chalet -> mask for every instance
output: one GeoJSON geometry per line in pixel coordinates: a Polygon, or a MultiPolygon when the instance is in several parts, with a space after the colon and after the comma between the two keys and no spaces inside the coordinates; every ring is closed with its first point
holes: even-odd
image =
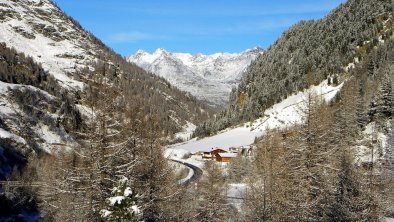
{"type": "Polygon", "coordinates": [[[227,151],[222,149],[215,149],[211,151],[211,154],[213,157],[220,153],[227,153],[227,151]]]}
{"type": "Polygon", "coordinates": [[[214,159],[216,155],[217,154],[222,153],[226,153],[227,151],[221,149],[215,148],[217,149],[211,148],[211,151],[204,151],[202,155],[203,158],[208,159],[214,159]]]}
{"type": "Polygon", "coordinates": [[[237,157],[238,154],[236,153],[217,153],[215,156],[216,161],[219,162],[227,163],[230,162],[233,158],[237,157]]]}

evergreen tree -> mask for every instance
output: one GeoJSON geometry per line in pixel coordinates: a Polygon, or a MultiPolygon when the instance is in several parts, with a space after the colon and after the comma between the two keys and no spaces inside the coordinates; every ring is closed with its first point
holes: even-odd
{"type": "Polygon", "coordinates": [[[137,203],[137,195],[131,190],[129,181],[125,176],[118,181],[118,186],[114,187],[111,193],[111,197],[107,198],[107,208],[100,211],[101,216],[104,221],[112,221],[116,222],[118,221],[123,222],[127,222],[138,221],[138,216],[140,212],[137,203]]]}
{"type": "Polygon", "coordinates": [[[394,95],[393,93],[391,79],[386,75],[381,82],[379,89],[377,101],[377,113],[379,114],[383,117],[390,118],[393,116],[394,112],[394,95]]]}
{"type": "Polygon", "coordinates": [[[330,205],[327,215],[327,220],[334,222],[357,221],[361,221],[363,218],[362,212],[365,209],[361,207],[364,205],[362,197],[361,186],[359,181],[361,178],[357,176],[357,172],[353,164],[354,161],[352,160],[351,155],[347,148],[342,144],[339,153],[338,159],[339,163],[338,168],[337,178],[335,178],[336,184],[337,182],[332,198],[330,198],[330,205]]]}

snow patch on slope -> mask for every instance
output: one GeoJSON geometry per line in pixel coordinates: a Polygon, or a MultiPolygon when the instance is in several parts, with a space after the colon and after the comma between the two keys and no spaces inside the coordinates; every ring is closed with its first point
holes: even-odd
{"type": "Polygon", "coordinates": [[[386,158],[390,154],[390,150],[392,141],[391,142],[392,137],[386,134],[381,132],[382,130],[377,126],[376,122],[372,122],[367,125],[362,133],[362,139],[357,141],[358,145],[354,146],[356,153],[356,163],[360,165],[360,164],[364,164],[375,163],[382,159],[386,158]]]}
{"type": "Polygon", "coordinates": [[[208,55],[198,54],[194,55],[187,53],[172,53],[162,49],[158,49],[152,54],[139,50],[136,54],[128,56],[127,60],[136,64],[146,70],[164,78],[172,84],[182,90],[190,93],[194,96],[201,100],[209,102],[212,106],[222,106],[226,104],[232,88],[238,84],[242,74],[250,64],[254,60],[262,53],[262,49],[258,47],[247,50],[241,53],[219,53],[208,55]]]}
{"type": "Polygon", "coordinates": [[[89,54],[82,46],[83,44],[82,39],[76,38],[67,38],[69,34],[75,34],[82,30],[76,29],[74,25],[69,22],[65,22],[61,16],[59,11],[49,0],[25,0],[24,2],[0,0],[0,11],[4,12],[9,12],[14,17],[6,18],[0,22],[0,42],[4,42],[9,46],[32,57],[37,62],[42,64],[43,68],[56,78],[63,87],[75,89],[83,89],[85,84],[80,81],[73,79],[72,74],[79,68],[84,66],[80,64],[87,64],[87,61],[92,61],[93,59],[89,54]],[[44,35],[45,29],[52,33],[44,35]],[[53,37],[58,35],[58,39],[53,37]]]}
{"type": "Polygon", "coordinates": [[[19,136],[9,132],[1,128],[0,129],[0,138],[6,139],[10,139],[22,144],[26,144],[26,141],[22,138],[19,136]]]}
{"type": "MultiPolygon", "coordinates": [[[[21,89],[42,95],[49,101],[55,99],[55,97],[47,93],[47,92],[31,86],[7,83],[0,81],[0,118],[10,129],[6,129],[0,128],[0,138],[6,139],[10,139],[20,144],[28,145],[27,144],[26,140],[19,136],[21,126],[25,127],[30,124],[24,124],[23,119],[27,116],[16,103],[11,99],[9,94],[12,90],[21,89]]],[[[55,131],[48,126],[38,121],[36,125],[28,128],[30,137],[37,135],[35,139],[43,140],[40,142],[37,141],[41,149],[49,153],[51,153],[55,145],[61,144],[65,147],[75,147],[76,143],[61,127],[55,131]]],[[[46,113],[56,119],[58,116],[54,113],[52,114],[46,113]]]]}
{"type": "Polygon", "coordinates": [[[190,139],[193,133],[197,126],[192,123],[187,121],[187,124],[183,126],[183,127],[182,131],[174,135],[176,140],[186,141],[190,139]]]}
{"type": "Polygon", "coordinates": [[[260,137],[264,135],[267,129],[284,128],[303,121],[299,111],[299,104],[305,99],[308,92],[314,92],[325,101],[327,102],[331,100],[335,97],[342,87],[343,83],[337,86],[328,85],[327,79],[317,86],[313,86],[309,89],[290,96],[288,98],[266,110],[263,117],[256,120],[234,128],[225,130],[214,136],[204,138],[199,140],[194,139],[187,142],[173,145],[169,147],[172,152],[176,152],[176,150],[184,150],[193,153],[199,151],[210,151],[217,148],[227,150],[232,147],[237,147],[249,145],[254,143],[256,137],[260,137]]]}

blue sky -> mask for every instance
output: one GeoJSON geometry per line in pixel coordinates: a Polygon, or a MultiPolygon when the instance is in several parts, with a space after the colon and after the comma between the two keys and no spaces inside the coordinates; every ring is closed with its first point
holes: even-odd
{"type": "Polygon", "coordinates": [[[81,0],[54,0],[62,9],[77,20],[87,29],[116,51],[124,56],[136,52],[139,48],[152,53],[156,48],[164,48],[170,51],[179,52],[202,53],[210,54],[217,52],[239,52],[258,45],[265,48],[272,44],[287,28],[301,20],[322,18],[331,10],[346,0],[202,0],[81,0]]]}

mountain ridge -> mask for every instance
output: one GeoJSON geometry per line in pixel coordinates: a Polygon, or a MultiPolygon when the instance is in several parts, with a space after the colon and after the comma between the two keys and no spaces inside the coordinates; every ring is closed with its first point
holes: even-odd
{"type": "Polygon", "coordinates": [[[143,50],[139,50],[134,54],[127,57],[128,61],[134,63],[147,71],[162,77],[168,81],[173,85],[184,91],[191,93],[192,95],[214,107],[223,107],[228,101],[228,97],[232,88],[238,84],[242,74],[250,63],[264,52],[260,46],[238,53],[216,53],[207,55],[200,53],[195,54],[185,53],[169,52],[162,48],[156,49],[153,53],[149,53],[143,50]]]}

